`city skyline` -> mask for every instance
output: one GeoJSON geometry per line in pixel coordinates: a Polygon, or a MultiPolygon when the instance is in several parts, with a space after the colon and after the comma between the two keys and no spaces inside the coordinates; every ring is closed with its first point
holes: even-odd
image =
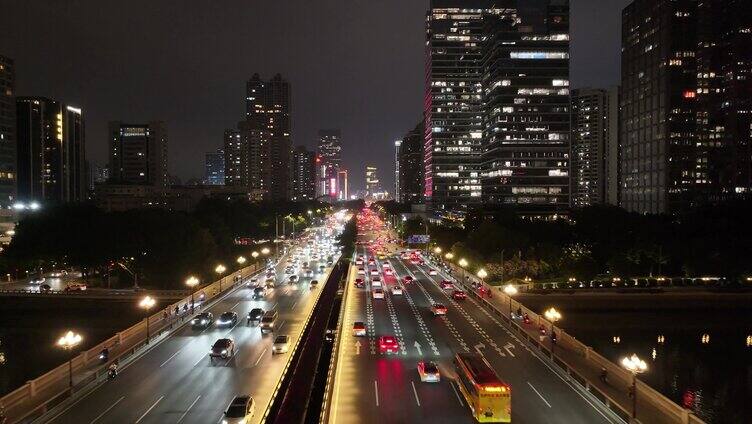
{"type": "MultiPolygon", "coordinates": [[[[317,65],[298,70],[288,59],[261,45],[257,57],[228,57],[222,45],[235,46],[229,38],[233,31],[219,31],[211,40],[194,39],[191,26],[198,18],[189,7],[170,30],[185,38],[192,50],[170,49],[160,37],[161,16],[173,10],[154,3],[123,8],[117,20],[94,18],[102,13],[97,3],[70,5],[12,4],[0,19],[0,26],[10,29],[0,43],[0,53],[16,62],[16,95],[65,98],[87,111],[87,155],[93,166],[106,164],[106,123],[116,118],[139,123],[157,115],[166,122],[174,149],[170,149],[169,172],[184,180],[203,177],[204,153],[223,147],[222,131],[235,125],[245,106],[236,94],[255,71],[265,75],[284,74],[291,83],[295,118],[292,123],[292,144],[315,148],[318,128],[340,127],[344,136],[343,165],[346,169],[363,169],[367,161],[359,152],[367,151],[381,163],[393,162],[393,142],[413,127],[422,110],[424,21],[429,2],[393,2],[362,7],[332,2],[329,8],[312,8],[293,3],[283,5],[261,4],[254,10],[241,3],[229,4],[225,10],[202,13],[200,30],[219,25],[243,29],[243,38],[252,37],[255,32],[240,24],[240,15],[255,22],[259,16],[272,17],[256,24],[259,29],[279,26],[279,18],[303,23],[299,29],[289,28],[293,34],[281,37],[291,48],[300,49],[299,36],[312,34],[304,16],[325,13],[342,22],[345,28],[328,28],[315,35],[313,50],[295,52],[302,62],[317,65]],[[106,46],[73,43],[59,51],[50,51],[34,32],[19,26],[25,15],[34,15],[57,39],[76,41],[95,39],[86,35],[107,26],[106,46]],[[166,56],[158,59],[159,68],[118,70],[138,54],[157,52],[156,48],[166,56]],[[137,24],[141,29],[158,35],[153,39],[132,38],[129,24],[137,24]],[[354,48],[355,41],[391,53],[378,55],[354,48]],[[347,54],[357,53],[344,70],[331,67],[347,54]],[[218,62],[227,71],[216,77],[206,67],[218,62]],[[55,61],[69,64],[51,75],[48,68],[55,61]],[[147,92],[152,100],[147,105],[135,99],[147,92]],[[56,19],[60,15],[70,18],[67,26],[56,19]],[[198,60],[193,48],[202,53],[205,60],[198,60]],[[121,54],[113,55],[109,50],[122,48],[121,54]],[[196,113],[206,119],[191,119],[196,113]],[[270,58],[256,64],[261,56],[270,58]],[[393,69],[392,62],[402,64],[393,69]]],[[[572,34],[572,87],[616,85],[619,77],[620,13],[627,0],[604,2],[588,1],[576,2],[571,6],[572,34]]],[[[357,172],[350,181],[351,191],[365,188],[363,176],[357,172]]],[[[382,179],[385,187],[394,187],[393,172],[385,172],[382,179]]]]}

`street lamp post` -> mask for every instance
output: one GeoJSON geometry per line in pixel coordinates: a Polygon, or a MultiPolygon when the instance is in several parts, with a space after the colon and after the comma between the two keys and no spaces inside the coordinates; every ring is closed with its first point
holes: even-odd
{"type": "Polygon", "coordinates": [[[647,370],[647,365],[645,361],[639,358],[636,354],[633,354],[629,357],[624,357],[621,362],[622,366],[633,375],[631,390],[632,404],[632,418],[636,418],[637,397],[636,386],[636,378],[637,374],[641,374],[647,370]]]}
{"type": "Polygon", "coordinates": [[[219,283],[219,291],[221,294],[222,290],[222,274],[226,271],[226,267],[222,264],[218,264],[215,268],[215,272],[220,276],[219,283]]]}
{"type": "Polygon", "coordinates": [[[462,275],[463,277],[463,284],[467,279],[467,277],[465,267],[469,266],[468,265],[468,262],[463,258],[461,258],[458,262],[458,263],[462,269],[463,273],[462,275]]]}
{"type": "Polygon", "coordinates": [[[239,256],[236,260],[239,265],[242,266],[246,263],[246,258],[243,256],[239,256]]]}
{"type": "Polygon", "coordinates": [[[190,276],[186,281],[186,285],[188,285],[191,289],[191,312],[193,312],[195,302],[194,298],[195,288],[199,283],[199,279],[198,278],[194,276],[190,276]]]}
{"type": "Polygon", "coordinates": [[[156,300],[149,296],[145,296],[139,303],[139,306],[147,311],[146,314],[146,343],[148,344],[150,340],[150,330],[149,317],[150,319],[149,313],[150,309],[156,304],[156,300]]]}
{"type": "Polygon", "coordinates": [[[554,350],[556,343],[554,340],[555,339],[554,326],[556,322],[562,318],[561,313],[552,307],[544,312],[544,316],[551,322],[551,335],[550,333],[551,339],[551,356],[554,357],[554,350]]]}
{"type": "Polygon", "coordinates": [[[73,389],[73,372],[72,368],[73,350],[82,340],[82,335],[69,331],[57,341],[57,345],[61,348],[69,352],[69,389],[72,395],[73,389]]]}
{"type": "Polygon", "coordinates": [[[507,284],[503,289],[504,293],[509,297],[509,311],[511,317],[512,315],[512,297],[518,293],[518,289],[513,285],[511,284],[507,284]]]}

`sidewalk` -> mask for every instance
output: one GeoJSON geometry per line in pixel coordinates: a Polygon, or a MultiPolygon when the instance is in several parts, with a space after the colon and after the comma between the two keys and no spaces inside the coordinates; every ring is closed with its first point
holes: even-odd
{"type": "MultiPolygon", "coordinates": [[[[632,377],[617,365],[607,360],[559,328],[553,326],[558,337],[554,347],[549,336],[552,328],[551,323],[513,299],[501,291],[501,287],[488,286],[470,275],[470,281],[480,284],[484,291],[460,280],[464,277],[462,270],[452,265],[454,280],[458,282],[480,303],[502,317],[502,321],[507,325],[521,338],[525,339],[558,366],[559,370],[576,381],[585,389],[625,420],[629,422],[633,409],[633,400],[631,396],[632,377]],[[525,324],[519,319],[509,319],[517,308],[530,316],[531,324],[525,324]],[[541,323],[546,330],[546,335],[541,342],[539,331],[541,323]],[[602,367],[607,370],[606,382],[601,381],[602,367]]],[[[702,421],[637,379],[637,390],[636,420],[630,421],[647,424],[694,423],[702,423],[702,421]]]]}

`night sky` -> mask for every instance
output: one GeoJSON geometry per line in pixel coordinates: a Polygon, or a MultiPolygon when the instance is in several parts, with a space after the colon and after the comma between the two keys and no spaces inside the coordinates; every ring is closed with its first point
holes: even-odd
{"type": "MultiPolygon", "coordinates": [[[[344,165],[350,169],[351,188],[363,188],[365,163],[377,165],[387,189],[393,186],[393,141],[415,126],[422,114],[424,75],[424,21],[428,0],[224,0],[220,1],[166,0],[0,0],[0,52],[16,61],[17,95],[36,95],[52,97],[83,108],[86,121],[87,156],[92,164],[105,164],[107,152],[106,133],[108,120],[140,122],[156,119],[167,121],[169,133],[169,171],[183,179],[203,177],[204,152],[220,148],[224,128],[235,127],[244,114],[245,80],[257,71],[265,79],[279,72],[292,83],[292,143],[315,147],[318,128],[342,128],[344,165]]],[[[620,11],[631,0],[571,0],[571,87],[614,85],[619,81],[620,11]]]]}

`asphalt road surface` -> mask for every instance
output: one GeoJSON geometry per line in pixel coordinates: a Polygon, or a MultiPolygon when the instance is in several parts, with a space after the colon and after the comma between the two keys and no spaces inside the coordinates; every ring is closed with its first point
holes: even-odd
{"type": "MultiPolygon", "coordinates": [[[[345,321],[342,326],[342,342],[335,381],[329,424],[370,423],[475,423],[459,391],[452,382],[455,376],[451,362],[455,352],[480,352],[488,361],[502,380],[512,386],[512,423],[619,423],[618,419],[573,387],[550,369],[549,365],[529,351],[500,324],[500,320],[485,311],[472,298],[456,301],[451,298],[451,290],[442,290],[438,284],[446,277],[429,275],[428,268],[401,260],[392,254],[389,258],[396,276],[384,276],[380,263],[378,267],[385,282],[386,299],[372,299],[369,275],[365,288],[355,288],[352,281],[348,282],[345,321]],[[436,361],[442,376],[440,383],[421,383],[416,366],[421,359],[436,361]],[[396,355],[380,355],[377,345],[378,336],[395,335],[400,342],[401,352],[396,355]],[[392,295],[389,289],[406,275],[412,276],[416,282],[404,285],[404,295],[392,295]],[[367,337],[352,336],[353,321],[364,321],[367,327],[367,337]],[[449,309],[446,316],[434,317],[429,307],[434,303],[442,303],[449,309]]],[[[367,233],[365,239],[376,239],[375,234],[367,233]]],[[[356,252],[371,257],[362,247],[356,252]]]]}
{"type": "MultiPolygon", "coordinates": [[[[49,422],[62,424],[67,423],[198,423],[203,424],[220,422],[224,411],[234,396],[249,393],[256,401],[256,413],[252,422],[258,422],[280,377],[289,354],[271,355],[271,345],[275,334],[287,334],[291,336],[291,347],[299,336],[304,322],[313,307],[316,291],[309,289],[308,282],[312,279],[301,276],[299,283],[278,285],[264,300],[252,300],[251,290],[243,284],[208,309],[216,319],[223,311],[236,311],[239,316],[239,323],[233,328],[217,328],[216,324],[205,331],[195,330],[186,325],[135,362],[120,371],[117,378],[104,384],[49,422]],[[274,332],[263,336],[255,324],[246,325],[246,315],[254,307],[280,311],[274,332]],[[236,344],[235,354],[228,360],[215,360],[211,363],[208,356],[209,349],[216,340],[225,337],[233,338],[236,344]]],[[[285,265],[284,260],[277,267],[278,281],[288,281],[282,271],[285,265]]],[[[312,277],[324,282],[332,268],[328,267],[323,275],[318,274],[312,277]]],[[[311,269],[318,269],[319,264],[313,261],[311,269]]]]}

